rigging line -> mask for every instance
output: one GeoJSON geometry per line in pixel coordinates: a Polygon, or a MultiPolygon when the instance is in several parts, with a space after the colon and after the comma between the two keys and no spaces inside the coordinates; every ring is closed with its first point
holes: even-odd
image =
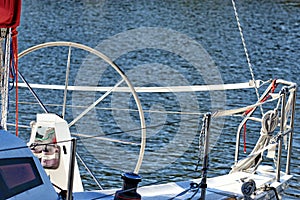
{"type": "MultiPolygon", "coordinates": [[[[231,197],[231,198],[235,198],[238,197],[234,194],[228,193],[230,192],[217,191],[212,188],[206,188],[206,190],[211,192],[217,194],[224,196],[231,197]]],[[[184,194],[190,190],[191,190],[194,188],[191,188],[187,189],[179,194],[167,200],[170,200],[175,199],[175,198],[180,196],[184,194]]],[[[199,191],[201,187],[201,183],[199,183],[196,192],[195,190],[191,197],[187,198],[189,199],[193,199],[193,198],[199,191]]],[[[195,189],[196,189],[195,187],[194,190],[195,189]]]]}
{"type": "MultiPolygon", "coordinates": [[[[217,113],[221,113],[232,112],[231,114],[226,114],[229,116],[234,115],[232,114],[239,113],[245,111],[245,109],[247,109],[255,107],[260,106],[268,102],[278,99],[279,98],[275,96],[272,100],[261,102],[245,107],[234,109],[222,110],[218,110],[214,112],[214,117],[219,116],[217,113]]],[[[205,113],[197,112],[190,112],[174,111],[170,111],[152,110],[144,110],[145,113],[152,113],[171,114],[190,115],[202,115],[205,113]]],[[[99,108],[95,107],[96,110],[115,110],[119,111],[124,110],[122,111],[138,112],[138,110],[134,109],[121,108],[117,108],[103,107],[99,108]]],[[[86,106],[78,106],[68,105],[68,107],[77,108],[86,108],[86,106]]],[[[36,104],[38,103],[30,102],[25,102],[23,101],[18,103],[23,104],[36,104]]],[[[46,104],[44,105],[53,106],[61,106],[63,105],[57,104],[46,104]]],[[[223,114],[222,116],[227,116],[223,114]]],[[[243,116],[241,115],[236,115],[239,116],[243,116]]]]}
{"type": "MultiPolygon", "coordinates": [[[[234,115],[234,114],[242,112],[247,109],[264,104],[268,102],[274,101],[274,100],[278,99],[278,97],[264,102],[259,103],[246,107],[243,108],[224,111],[220,110],[220,111],[214,113],[213,116],[214,118],[219,117],[226,116],[241,117],[241,115],[234,115]]],[[[146,127],[151,129],[154,128],[156,128],[162,126],[172,125],[177,123],[189,121],[193,121],[196,119],[194,118],[190,118],[185,120],[181,120],[165,123],[163,123],[156,125],[146,127]]],[[[107,133],[106,136],[132,132],[134,131],[138,131],[143,130],[140,128],[136,128],[138,129],[134,129],[123,131],[119,131],[111,133],[107,133]]],[[[80,138],[80,140],[84,140],[92,138],[102,137],[102,135],[95,135],[93,136],[84,136],[87,138],[80,138]]],[[[200,115],[204,115],[206,113],[197,113],[200,115]]],[[[79,136],[78,134],[77,136],[79,136]]],[[[76,137],[76,134],[75,135],[76,137]]]]}
{"type": "MultiPolygon", "coordinates": [[[[214,112],[213,111],[214,117],[218,116],[220,115],[217,113],[224,113],[220,116],[234,116],[243,117],[243,115],[236,115],[234,114],[242,112],[250,108],[253,108],[278,99],[278,97],[274,96],[273,99],[267,101],[254,104],[244,107],[234,109],[222,110],[218,110],[214,112]],[[227,112],[233,112],[230,114],[224,114],[227,112]]],[[[200,116],[206,113],[202,112],[187,112],[177,111],[173,111],[149,110],[144,110],[144,113],[152,113],[169,114],[188,115],[198,115],[200,116]]],[[[138,110],[136,109],[118,108],[104,107],[100,107],[102,108],[95,107],[96,110],[112,110],[121,111],[138,112],[138,110]]],[[[19,102],[19,104],[23,104],[26,105],[26,104],[30,105],[39,104],[37,103],[31,102],[27,102],[21,101],[23,102],[19,102]]],[[[86,106],[79,106],[67,105],[68,107],[75,108],[86,108],[86,106]]],[[[52,106],[61,106],[63,105],[57,104],[45,104],[43,105],[52,106]]],[[[25,112],[19,112],[22,113],[27,113],[25,112]]]]}
{"type": "Polygon", "coordinates": [[[63,140],[54,142],[44,143],[32,143],[31,146],[40,146],[47,145],[56,144],[63,143],[72,142],[72,137],[71,139],[63,140]]]}
{"type": "MultiPolygon", "coordinates": [[[[149,126],[145,127],[147,128],[139,128],[123,131],[118,131],[111,133],[107,133],[106,136],[115,135],[119,134],[132,132],[136,131],[140,131],[140,130],[148,128],[146,129],[148,129],[160,127],[160,126],[171,125],[178,123],[189,121],[193,121],[198,120],[200,119],[191,118],[189,119],[183,120],[179,120],[174,122],[162,123],[157,125],[149,126]]],[[[99,135],[89,136],[90,137],[86,136],[84,137],[86,138],[79,138],[79,140],[83,140],[95,138],[100,137],[102,137],[102,135],[98,134],[99,135]]]]}
{"type": "MultiPolygon", "coordinates": [[[[95,139],[107,141],[112,142],[124,144],[135,145],[135,146],[139,146],[142,144],[136,144],[138,143],[124,141],[116,139],[107,138],[107,137],[98,136],[93,138],[95,138],[95,139]]],[[[90,138],[90,135],[83,134],[79,133],[70,133],[73,135],[79,137],[90,138]]]]}
{"type": "MultiPolygon", "coordinates": [[[[253,108],[263,104],[277,100],[280,96],[278,96],[273,99],[258,103],[245,107],[236,109],[226,110],[220,110],[213,113],[213,117],[215,118],[227,116],[240,117],[244,117],[241,115],[237,115],[235,114],[243,112],[246,110],[250,108],[253,108]]],[[[153,126],[149,126],[148,128],[154,128],[166,125],[170,125],[182,122],[188,121],[195,120],[195,118],[191,118],[184,120],[180,120],[173,122],[164,123],[153,126]]],[[[125,131],[121,131],[105,134],[108,135],[113,135],[118,134],[135,131],[141,130],[141,128],[137,129],[134,129],[125,131]]],[[[97,136],[91,136],[86,138],[86,139],[96,137],[100,137],[100,135],[95,135],[97,136]]],[[[206,113],[196,113],[199,115],[203,115],[206,113]]],[[[26,128],[29,128],[29,126],[22,125],[26,128]]]]}
{"type": "Polygon", "coordinates": [[[193,193],[191,197],[187,198],[187,200],[189,200],[193,199],[195,195],[199,192],[201,185],[201,183],[197,184],[199,183],[191,182],[190,185],[191,186],[187,189],[178,194],[177,195],[167,199],[170,200],[176,199],[176,198],[181,196],[184,195],[191,190],[192,190],[193,193]]]}
{"type": "MultiPolygon", "coordinates": [[[[20,128],[24,128],[29,129],[32,128],[28,125],[23,125],[19,124],[18,127],[20,128]]],[[[15,127],[16,126],[15,123],[7,123],[7,126],[15,127]]]]}
{"type": "Polygon", "coordinates": [[[102,186],[94,174],[89,168],[85,162],[80,155],[76,152],[76,155],[77,157],[83,165],[88,172],[92,177],[95,182],[102,191],[103,189],[103,187],[102,186]]]}
{"type": "MultiPolygon", "coordinates": [[[[73,135],[79,137],[78,140],[83,140],[95,138],[99,138],[103,140],[107,140],[113,142],[117,142],[125,144],[137,145],[141,145],[135,143],[118,140],[107,138],[106,138],[101,135],[96,135],[92,136],[84,134],[78,133],[70,133],[73,135]],[[80,138],[83,137],[85,138],[80,138]]],[[[196,120],[195,118],[191,118],[189,119],[172,122],[159,124],[154,126],[148,126],[147,129],[157,128],[158,127],[167,125],[171,125],[182,122],[188,121],[192,121],[196,120]]],[[[143,129],[141,128],[137,128],[139,129],[135,129],[124,131],[119,131],[111,133],[107,133],[106,136],[113,135],[121,134],[123,133],[127,133],[135,131],[139,131],[143,129]]],[[[20,125],[18,126],[22,128],[26,128],[30,129],[32,127],[24,125],[20,125]]],[[[14,124],[7,124],[10,126],[14,126],[14,124]]],[[[204,113],[201,114],[204,115],[204,113]]]]}
{"type": "MultiPolygon", "coordinates": [[[[52,142],[40,144],[36,144],[36,143],[33,145],[33,144],[32,142],[32,146],[40,146],[47,145],[62,143],[70,142],[73,140],[64,140],[62,141],[56,142],[52,142]]],[[[0,149],[0,152],[7,151],[22,149],[31,147],[29,146],[27,146],[27,145],[25,146],[14,147],[12,148],[0,149]]]]}
{"type": "MultiPolygon", "coordinates": [[[[151,126],[147,126],[148,129],[156,128],[162,126],[168,125],[172,125],[178,123],[185,122],[189,122],[197,120],[199,120],[200,119],[190,118],[189,119],[181,120],[165,123],[163,123],[151,126]]],[[[128,133],[136,131],[139,131],[143,129],[141,128],[135,128],[137,129],[133,129],[124,131],[119,131],[111,133],[107,133],[106,136],[113,135],[115,135],[123,133],[128,133]]],[[[85,138],[79,138],[79,140],[83,140],[93,138],[102,137],[102,135],[100,135],[88,136],[84,135],[85,138]]],[[[20,127],[25,128],[31,128],[30,126],[24,125],[19,125],[20,127]]],[[[71,133],[75,136],[79,136],[80,137],[82,135],[75,133],[71,133]]],[[[199,115],[203,115],[206,113],[199,113],[199,115]]],[[[13,124],[9,124],[10,126],[14,126],[13,124]]]]}
{"type": "MultiPolygon", "coordinates": [[[[100,140],[104,140],[114,142],[125,144],[127,144],[139,146],[140,144],[135,143],[131,142],[128,142],[120,140],[103,137],[102,135],[96,135],[92,136],[80,133],[70,133],[74,136],[79,137],[79,140],[84,140],[89,139],[96,138],[100,140]],[[82,138],[83,137],[85,138],[82,138]]],[[[109,135],[115,135],[119,134],[132,132],[134,131],[138,131],[142,130],[140,127],[139,129],[135,129],[124,131],[120,131],[112,133],[105,134],[108,136],[109,135]]],[[[156,126],[152,126],[146,127],[149,129],[158,127],[166,125],[170,125],[182,122],[183,120],[180,121],[172,122],[164,124],[154,125],[156,126]]],[[[20,125],[20,127],[25,128],[31,128],[30,126],[20,125]]],[[[191,121],[195,119],[193,118],[191,118],[189,119],[183,121],[191,121]]],[[[14,126],[13,124],[9,124],[10,126],[14,126]]]]}
{"type": "Polygon", "coordinates": [[[28,148],[28,146],[19,146],[21,147],[17,147],[2,149],[0,149],[0,152],[8,151],[21,149],[28,148]]]}
{"type": "MultiPolygon", "coordinates": [[[[250,69],[251,76],[254,83],[255,92],[256,92],[257,99],[259,102],[260,97],[257,85],[256,86],[255,76],[253,70],[253,69],[248,52],[245,40],[243,33],[242,27],[241,26],[240,21],[237,10],[235,2],[235,0],[232,0],[233,9],[234,9],[235,16],[239,31],[243,46],[244,52],[247,60],[249,71],[250,69]]],[[[261,114],[263,114],[263,110],[262,106],[260,106],[261,114]]]]}
{"type": "MultiPolygon", "coordinates": [[[[139,186],[136,188],[132,188],[125,190],[122,191],[125,192],[126,192],[137,189],[144,187],[155,185],[160,183],[172,181],[174,178],[178,178],[179,177],[175,175],[166,179],[161,179],[163,180],[156,181],[152,183],[147,184],[140,186],[139,186]]],[[[114,194],[116,193],[112,193],[108,194],[102,194],[102,196],[96,197],[90,200],[94,200],[101,199],[108,197],[116,195],[114,194]]],[[[194,173],[195,173],[195,171],[191,171],[191,172],[184,174],[185,177],[190,175],[194,173]]]]}
{"type": "Polygon", "coordinates": [[[259,102],[255,104],[252,104],[252,105],[240,108],[227,110],[218,110],[213,113],[212,117],[215,118],[227,116],[233,116],[235,114],[247,111],[247,110],[255,108],[259,106],[261,106],[266,103],[272,102],[279,99],[281,96],[282,95],[278,96],[274,98],[263,102],[259,102]]]}
{"type": "MultiPolygon", "coordinates": [[[[190,115],[203,115],[203,113],[199,112],[188,112],[176,111],[172,111],[150,110],[142,110],[146,113],[156,113],[169,114],[173,114],[190,115]]],[[[138,112],[138,110],[136,109],[118,108],[105,107],[101,107],[101,108],[96,107],[93,109],[100,110],[112,110],[123,111],[138,112]]],[[[29,105],[31,104],[34,105],[39,103],[29,102],[22,101],[18,103],[20,104],[24,104],[24,105],[28,104],[29,105]]],[[[86,106],[82,106],[66,105],[67,107],[76,108],[87,108],[86,106]]],[[[45,105],[55,107],[62,106],[64,105],[58,104],[43,104],[45,105]]]]}
{"type": "Polygon", "coordinates": [[[49,112],[38,96],[35,92],[31,87],[29,83],[27,82],[25,78],[18,69],[18,74],[22,80],[26,85],[29,90],[38,102],[39,105],[41,106],[45,113],[49,113],[49,112]]]}

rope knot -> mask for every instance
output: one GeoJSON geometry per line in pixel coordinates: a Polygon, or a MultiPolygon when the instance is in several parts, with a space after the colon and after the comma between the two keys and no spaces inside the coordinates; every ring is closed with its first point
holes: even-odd
{"type": "Polygon", "coordinates": [[[278,124],[279,119],[278,112],[276,109],[275,110],[271,110],[265,113],[262,118],[262,123],[261,134],[271,134],[276,128],[278,124]]]}

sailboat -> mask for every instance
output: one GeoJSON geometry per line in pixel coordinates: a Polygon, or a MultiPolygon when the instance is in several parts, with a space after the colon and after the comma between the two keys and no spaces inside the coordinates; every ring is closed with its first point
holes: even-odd
{"type": "MultiPolygon", "coordinates": [[[[0,18],[1,36],[1,57],[1,91],[2,101],[1,105],[0,162],[0,199],[40,199],[88,199],[203,199],[280,199],[280,195],[284,190],[292,176],[290,172],[294,125],[297,83],[279,79],[264,81],[254,79],[248,82],[231,84],[153,87],[135,87],[118,65],[112,61],[109,57],[97,50],[81,44],[70,42],[49,42],[34,46],[18,54],[17,50],[16,29],[19,24],[20,18],[21,0],[7,2],[1,2],[0,7],[5,13],[4,18],[0,18]],[[199,135],[199,157],[198,168],[202,162],[201,170],[199,170],[199,178],[178,182],[172,182],[139,186],[142,178],[139,174],[143,167],[143,160],[145,156],[147,139],[147,127],[143,107],[138,94],[143,93],[182,92],[209,92],[213,90],[257,90],[265,85],[265,90],[253,104],[237,108],[212,111],[208,111],[202,114],[202,126],[199,135]],[[76,151],[77,142],[76,137],[88,137],[80,133],[71,134],[70,128],[96,107],[100,103],[112,93],[130,93],[136,106],[140,125],[140,138],[138,157],[132,170],[122,174],[123,186],[115,189],[103,189],[99,183],[99,190],[85,191],[82,182],[78,165],[78,160],[82,160],[76,151]],[[68,47],[68,52],[65,85],[30,84],[18,69],[18,59],[39,50],[53,47],[68,47]],[[209,171],[210,142],[212,133],[211,123],[223,117],[241,115],[242,121],[237,125],[234,164],[229,174],[213,177],[208,177],[209,171]],[[119,77],[117,83],[110,87],[69,85],[70,56],[73,49],[81,49],[99,58],[109,65],[119,77]],[[36,113],[36,119],[30,125],[31,132],[29,141],[25,142],[17,136],[19,119],[18,112],[18,89],[27,88],[37,101],[45,113],[36,113]],[[67,97],[68,91],[97,91],[103,94],[91,104],[84,108],[71,122],[67,122],[64,117],[67,106],[67,97]],[[36,89],[51,90],[60,90],[64,92],[62,111],[61,115],[50,112],[40,99],[35,91],[36,89]],[[241,155],[241,137],[251,122],[260,127],[257,133],[259,137],[251,152],[246,157],[241,155]],[[8,104],[10,87],[15,89],[16,108],[15,125],[16,134],[8,133],[7,128],[8,104]]],[[[100,138],[109,142],[121,142],[123,141],[109,138],[100,138]]]]}

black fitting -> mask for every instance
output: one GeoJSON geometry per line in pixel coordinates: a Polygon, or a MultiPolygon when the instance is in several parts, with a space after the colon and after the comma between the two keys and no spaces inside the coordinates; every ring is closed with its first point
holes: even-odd
{"type": "Polygon", "coordinates": [[[114,200],[126,200],[130,199],[139,200],[141,199],[141,195],[137,193],[137,187],[139,182],[141,182],[141,178],[138,174],[132,173],[123,173],[121,177],[123,180],[123,185],[122,190],[120,190],[116,191],[115,195],[114,200]]]}
{"type": "Polygon", "coordinates": [[[282,94],[288,94],[289,90],[289,88],[285,86],[285,87],[282,88],[280,92],[280,96],[282,94]]]}

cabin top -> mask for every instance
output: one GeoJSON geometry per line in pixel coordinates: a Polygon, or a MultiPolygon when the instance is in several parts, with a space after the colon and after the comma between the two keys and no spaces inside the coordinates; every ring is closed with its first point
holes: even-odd
{"type": "Polygon", "coordinates": [[[0,192],[0,199],[13,199],[17,200],[26,199],[37,199],[43,196],[43,199],[57,199],[58,196],[53,187],[49,179],[39,161],[32,153],[30,150],[22,140],[14,135],[7,132],[8,131],[0,130],[0,192]]]}

